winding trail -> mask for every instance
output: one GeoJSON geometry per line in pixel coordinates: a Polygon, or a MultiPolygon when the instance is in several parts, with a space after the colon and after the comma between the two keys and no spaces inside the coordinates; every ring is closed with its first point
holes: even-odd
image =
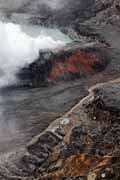
{"type": "MultiPolygon", "coordinates": [[[[90,87],[88,90],[89,94],[81,100],[66,113],[61,117],[52,122],[47,129],[43,132],[41,133],[43,134],[48,131],[54,132],[57,129],[55,128],[61,127],[61,124],[63,129],[64,126],[64,124],[66,129],[66,126],[70,127],[72,123],[73,125],[74,123],[74,126],[70,128],[75,128],[73,127],[79,124],[81,120],[85,123],[87,122],[86,118],[88,118],[86,113],[84,111],[84,105],[88,104],[89,103],[94,100],[94,90],[97,88],[99,88],[107,85],[108,84],[110,85],[118,83],[119,85],[120,83],[120,78],[116,78],[118,79],[111,80],[107,82],[101,83],[99,83],[90,87]],[[79,113],[80,119],[78,121],[72,122],[71,123],[71,113],[73,116],[77,114],[78,110],[80,114],[79,113]]],[[[34,138],[37,139],[42,134],[39,134],[39,135],[34,138]]],[[[74,117],[72,120],[73,121],[74,121],[74,117]]],[[[33,139],[31,142],[34,141],[33,139]]]]}

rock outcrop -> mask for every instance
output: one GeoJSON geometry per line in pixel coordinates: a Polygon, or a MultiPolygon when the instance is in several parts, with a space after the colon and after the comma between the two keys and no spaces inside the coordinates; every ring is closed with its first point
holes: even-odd
{"type": "Polygon", "coordinates": [[[18,74],[19,79],[22,80],[23,85],[25,85],[35,87],[46,85],[60,81],[64,81],[76,79],[80,78],[81,79],[84,77],[88,77],[104,71],[109,63],[110,63],[109,50],[105,47],[100,46],[100,44],[94,43],[85,43],[87,44],[81,43],[81,45],[78,41],[78,43],[74,43],[67,46],[62,49],[55,50],[53,51],[41,52],[39,53],[39,57],[35,62],[31,64],[27,67],[22,69],[18,74]]]}
{"type": "Polygon", "coordinates": [[[67,113],[62,117],[56,120],[46,131],[41,134],[37,136],[27,145],[25,149],[18,150],[20,152],[13,153],[6,155],[1,159],[0,178],[2,180],[24,180],[34,180],[32,179],[41,180],[47,180],[49,179],[54,180],[65,179],[100,180],[105,179],[110,180],[116,180],[120,178],[119,170],[120,168],[119,164],[120,152],[120,138],[119,140],[120,132],[120,125],[119,121],[120,115],[120,108],[119,110],[120,102],[120,78],[118,80],[99,85],[94,87],[89,90],[90,94],[74,107],[67,113]]]}

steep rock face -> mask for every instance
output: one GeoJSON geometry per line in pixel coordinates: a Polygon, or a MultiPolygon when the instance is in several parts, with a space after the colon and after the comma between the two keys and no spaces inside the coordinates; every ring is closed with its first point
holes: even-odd
{"type": "Polygon", "coordinates": [[[35,179],[38,180],[49,180],[47,179],[56,180],[67,179],[98,180],[106,179],[109,180],[116,180],[120,178],[119,170],[120,168],[119,163],[120,153],[119,149],[120,149],[119,137],[120,133],[120,124],[119,120],[120,116],[120,111],[119,107],[120,103],[120,79],[112,82],[105,83],[90,89],[90,94],[74,107],[67,113],[62,117],[58,119],[43,133],[34,138],[25,148],[16,153],[12,153],[9,155],[2,158],[0,162],[1,164],[0,172],[0,176],[1,180],[6,180],[15,179],[24,180],[22,179],[31,180],[35,179]]]}
{"type": "Polygon", "coordinates": [[[33,87],[36,87],[53,83],[60,81],[64,81],[87,77],[94,75],[105,70],[107,66],[110,62],[109,54],[107,48],[105,48],[94,46],[96,44],[89,43],[84,46],[80,48],[80,44],[79,43],[77,44],[76,42],[76,45],[66,47],[61,50],[50,52],[40,52],[39,57],[35,62],[29,65],[29,67],[24,68],[19,72],[18,76],[20,80],[22,80],[23,84],[30,85],[33,87]]]}
{"type": "Polygon", "coordinates": [[[63,140],[65,144],[55,148],[49,160],[51,165],[50,166],[50,170],[48,167],[49,176],[45,174],[46,180],[48,177],[55,180],[64,178],[67,179],[71,178],[78,179],[80,178],[89,180],[90,179],[95,180],[110,179],[115,180],[120,178],[118,170],[120,168],[119,163],[119,154],[120,156],[119,147],[119,135],[120,131],[119,130],[120,126],[119,122],[120,112],[119,108],[120,102],[119,98],[114,98],[119,96],[119,81],[116,82],[99,86],[92,90],[94,91],[94,99],[91,95],[83,101],[68,113],[66,119],[66,124],[68,121],[69,127],[64,127],[67,129],[67,133],[63,140]],[[71,129],[71,125],[74,126],[72,123],[80,119],[80,125],[78,126],[75,124],[75,127],[71,129]]]}
{"type": "Polygon", "coordinates": [[[117,25],[119,20],[120,10],[120,4],[118,0],[111,0],[109,1],[105,0],[107,1],[102,0],[100,1],[96,0],[94,5],[93,7],[95,12],[95,16],[90,20],[91,22],[89,23],[95,23],[93,24],[99,25],[112,24],[112,23],[117,25]]]}

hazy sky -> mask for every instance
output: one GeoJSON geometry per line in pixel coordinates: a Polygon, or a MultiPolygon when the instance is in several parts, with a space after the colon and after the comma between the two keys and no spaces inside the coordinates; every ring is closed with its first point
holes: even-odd
{"type": "Polygon", "coordinates": [[[31,4],[35,4],[36,2],[36,6],[38,2],[39,4],[42,3],[43,5],[43,3],[48,5],[52,8],[59,8],[63,6],[65,2],[64,0],[0,0],[0,7],[3,8],[7,8],[14,9],[15,7],[15,9],[20,7],[27,3],[27,2],[31,2],[31,4]]]}

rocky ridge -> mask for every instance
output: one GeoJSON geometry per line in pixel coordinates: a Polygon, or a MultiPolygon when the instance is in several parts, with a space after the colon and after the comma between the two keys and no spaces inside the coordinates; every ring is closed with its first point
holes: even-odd
{"type": "Polygon", "coordinates": [[[90,94],[81,101],[62,117],[58,119],[52,124],[48,128],[45,132],[37,136],[27,145],[25,149],[18,150],[20,152],[13,153],[3,156],[1,160],[0,177],[1,180],[17,180],[17,179],[21,180],[26,179],[46,180],[51,179],[51,180],[72,179],[98,180],[107,179],[116,180],[120,178],[119,171],[120,166],[119,165],[120,152],[119,151],[119,128],[120,108],[119,110],[120,102],[119,96],[120,90],[120,79],[95,86],[89,90],[90,94]]]}

